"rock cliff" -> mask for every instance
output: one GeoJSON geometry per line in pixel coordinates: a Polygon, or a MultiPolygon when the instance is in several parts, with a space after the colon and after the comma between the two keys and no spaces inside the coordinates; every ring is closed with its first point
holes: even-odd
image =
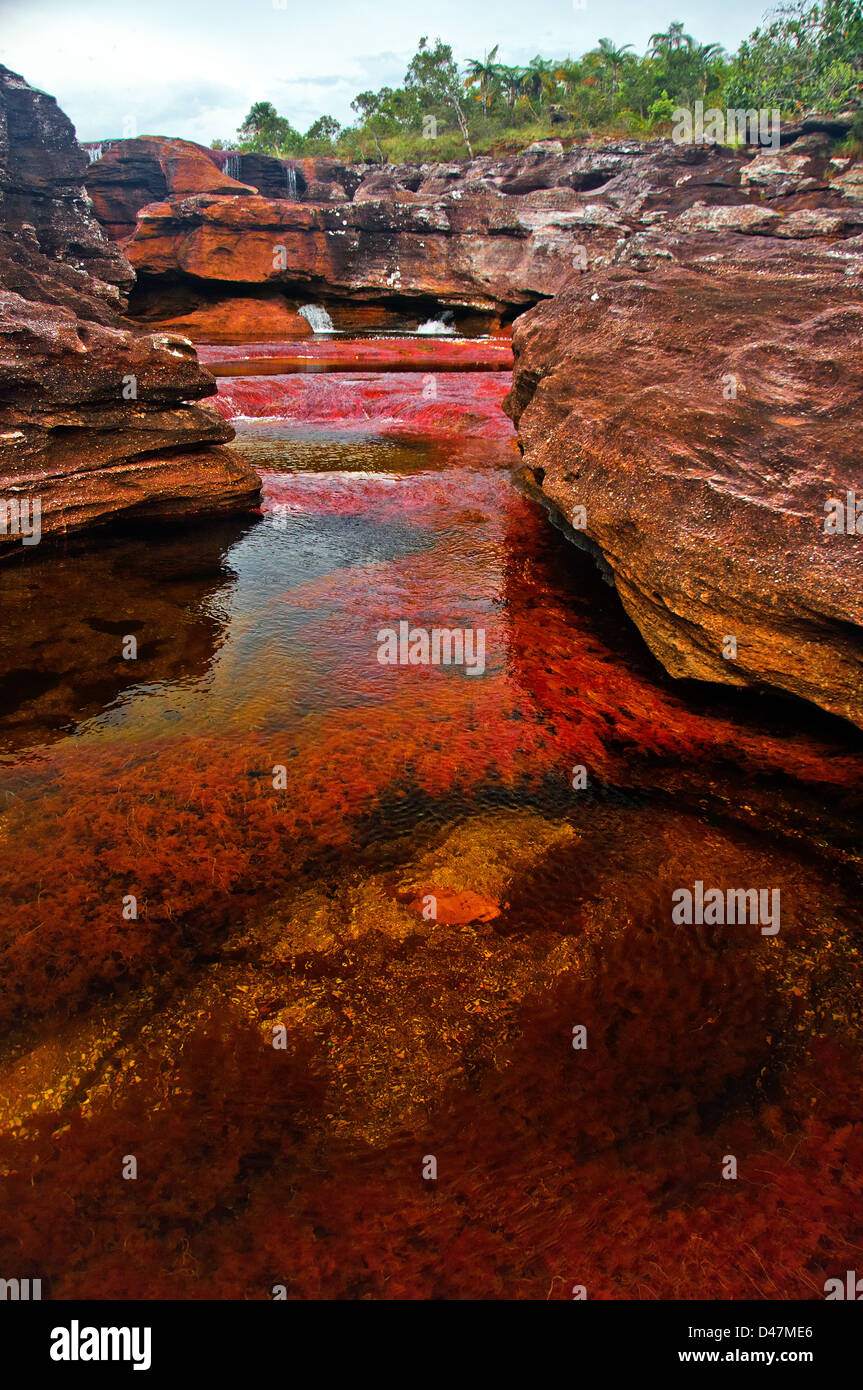
{"type": "Polygon", "coordinates": [[[82,183],[88,160],[74,139],[74,129],[51,97],[30,87],[21,77],[0,66],[0,492],[0,546],[5,555],[22,544],[21,514],[39,507],[41,535],[74,530],[129,513],[142,517],[180,516],[249,506],[259,493],[259,481],[239,457],[216,445],[233,437],[233,429],[213,413],[190,402],[216,393],[215,379],[198,364],[192,344],[174,335],[138,335],[121,316],[135,273],[95,220],[82,183]]]}

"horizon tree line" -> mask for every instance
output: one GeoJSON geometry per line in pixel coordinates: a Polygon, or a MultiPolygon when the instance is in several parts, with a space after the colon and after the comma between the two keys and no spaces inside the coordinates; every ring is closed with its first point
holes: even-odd
{"type": "Polygon", "coordinates": [[[450,44],[422,36],[400,87],[360,92],[351,104],[357,119],[346,127],[330,115],[319,116],[302,134],[266,100],[253,104],[232,145],[216,140],[212,147],[289,156],[334,154],[347,159],[451,158],[458,153],[522,143],[555,134],[587,135],[595,132],[658,133],[677,106],[690,106],[699,99],[719,107],[779,108],[786,117],[812,108],[827,112],[863,104],[863,0],[792,0],[775,11],[730,56],[717,42],[699,42],[678,20],[653,35],[643,56],[605,37],[580,58],[548,59],[539,54],[521,66],[501,62],[499,43],[458,67],[450,44]]]}

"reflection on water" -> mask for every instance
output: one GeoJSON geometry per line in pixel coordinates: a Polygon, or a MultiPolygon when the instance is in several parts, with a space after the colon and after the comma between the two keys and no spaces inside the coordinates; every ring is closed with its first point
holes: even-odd
{"type": "Polygon", "coordinates": [[[277,1282],[293,1297],[569,1297],[575,1283],[595,1297],[814,1297],[862,1241],[854,1175],[863,1149],[859,1109],[859,895],[861,738],[791,701],[675,685],[653,661],[595,569],[512,484],[510,445],[283,435],[273,424],[247,428],[238,444],[266,474],[260,519],[92,539],[4,573],[0,870],[1,1161],[8,1200],[0,1253],[54,1296],[267,1298],[277,1282]],[[721,887],[768,885],[782,894],[782,931],[672,924],[671,893],[698,880],[721,887]],[[380,665],[376,633],[405,619],[418,627],[485,629],[488,669],[477,679],[457,667],[380,665]],[[138,1156],[138,1181],[122,1182],[122,1156],[138,1156]],[[741,1180],[722,1180],[725,1155],[736,1154],[741,1180]],[[127,634],[137,637],[137,661],[121,656],[127,634]],[[574,1027],[586,1028],[587,1049],[572,1049],[574,1027]],[[437,1158],[437,1180],[421,1176],[428,1155],[437,1158]]]}
{"type": "Polygon", "coordinates": [[[7,565],[2,572],[0,642],[0,754],[8,764],[11,751],[38,745],[63,733],[77,732],[91,719],[131,692],[177,689],[205,677],[226,629],[226,591],[233,577],[226,555],[249,527],[249,522],[221,521],[205,527],[155,530],[148,536],[106,533],[96,541],[75,539],[62,546],[44,546],[30,564],[7,565]],[[123,638],[130,634],[137,639],[137,660],[123,659],[123,638]]]}

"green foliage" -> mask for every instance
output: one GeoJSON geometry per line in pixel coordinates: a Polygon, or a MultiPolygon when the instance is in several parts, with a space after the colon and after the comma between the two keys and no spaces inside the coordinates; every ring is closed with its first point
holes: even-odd
{"type": "Polygon", "coordinates": [[[649,120],[651,125],[657,122],[665,122],[671,120],[676,104],[669,96],[667,91],[663,90],[662,95],[649,106],[649,120]]]}
{"type": "Polygon", "coordinates": [[[459,69],[450,44],[421,37],[400,87],[360,92],[352,103],[355,124],[342,128],[332,116],[321,116],[302,135],[267,102],[255,103],[238,133],[239,149],[282,155],[333,154],[344,160],[395,162],[447,160],[467,154],[516,150],[540,138],[579,138],[592,134],[642,134],[669,120],[676,106],[692,107],[698,99],[714,107],[779,108],[785,116],[809,109],[832,111],[863,103],[863,0],[792,0],[770,14],[730,58],[716,42],[700,43],[678,20],[653,35],[643,57],[606,37],[580,58],[549,59],[537,54],[525,67],[501,62],[498,42],[459,69]]]}
{"type": "Polygon", "coordinates": [[[863,110],[857,112],[846,140],[840,147],[840,153],[857,161],[863,160],[863,110]]]}
{"type": "Polygon", "coordinates": [[[238,146],[241,151],[263,153],[277,156],[298,153],[302,150],[303,138],[291,125],[286,118],[279,116],[274,106],[268,102],[258,102],[253,105],[238,132],[238,146]]]}
{"type": "Polygon", "coordinates": [[[840,110],[863,97],[863,0],[822,0],[822,4],[805,0],[795,0],[777,10],[768,26],[757,29],[741,46],[729,76],[725,94],[729,105],[746,108],[779,107],[783,112],[799,113],[809,109],[840,110]]]}

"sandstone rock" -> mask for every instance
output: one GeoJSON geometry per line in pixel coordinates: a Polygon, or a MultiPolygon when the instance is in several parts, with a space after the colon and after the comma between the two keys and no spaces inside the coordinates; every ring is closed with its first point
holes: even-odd
{"type": "MultiPolygon", "coordinates": [[[[206,150],[207,156],[212,159],[226,176],[239,181],[265,197],[293,200],[302,195],[306,180],[299,161],[252,152],[222,151],[206,150]]],[[[190,192],[207,190],[190,188],[190,192]]]]}
{"type": "Polygon", "coordinates": [[[317,183],[338,185],[343,191],[347,200],[351,199],[368,171],[368,166],[346,164],[330,157],[307,157],[293,162],[298,171],[302,182],[308,188],[317,183]]]}
{"type": "Polygon", "coordinates": [[[830,134],[823,132],[812,132],[799,136],[793,143],[793,153],[798,156],[804,154],[809,157],[828,157],[834,147],[835,140],[830,134]]]}
{"type": "Polygon", "coordinates": [[[525,306],[558,291],[574,273],[609,262],[638,219],[662,212],[681,212],[699,203],[743,205],[733,218],[764,221],[763,209],[752,210],[740,188],[740,169],[751,156],[713,147],[679,147],[668,141],[624,141],[596,147],[477,159],[445,165],[341,166],[335,161],[300,161],[305,190],[300,202],[248,195],[224,196],[205,191],[180,197],[170,194],[140,210],[135,234],[126,245],[149,306],[155,305],[160,287],[166,298],[163,322],[176,322],[167,302],[179,286],[207,284],[209,299],[220,282],[233,295],[239,285],[272,285],[288,295],[385,301],[421,298],[498,315],[511,306],[525,306]],[[322,181],[341,190],[344,201],[312,199],[322,181]]]}
{"type": "Polygon", "coordinates": [[[0,489],[3,505],[0,545],[5,556],[22,545],[21,508],[41,507],[41,534],[76,530],[128,512],[140,516],[188,516],[200,511],[247,509],[258,497],[261,482],[240,457],[216,446],[234,435],[217,414],[190,403],[216,392],[215,379],[198,364],[191,342],[176,335],[141,336],[131,331],[118,313],[132,278],[131,267],[91,216],[81,182],[87,162],[70,124],[51,98],[32,89],[17,75],[0,68],[0,437],[0,489]]]}
{"type": "Polygon", "coordinates": [[[333,182],[312,181],[307,184],[304,197],[313,202],[336,203],[345,203],[349,201],[348,195],[339,183],[333,182]]]}
{"type": "Polygon", "coordinates": [[[31,251],[41,253],[51,261],[85,273],[79,281],[84,285],[88,276],[125,294],[134,278],[127,261],[105,235],[91,214],[82,183],[88,160],[75,140],[74,128],[52,97],[31,87],[19,76],[0,64],[0,229],[11,236],[28,227],[25,239],[31,251]]]}
{"type": "Polygon", "coordinates": [[[257,188],[226,177],[208,151],[195,143],[179,139],[146,136],[135,139],[109,142],[101,147],[101,156],[86,169],[84,180],[96,216],[111,236],[119,241],[134,232],[137,214],[140,208],[171,195],[179,197],[201,192],[231,196],[257,193],[257,188]]]}
{"type": "Polygon", "coordinates": [[[508,304],[528,304],[562,286],[573,271],[576,247],[586,241],[606,255],[627,230],[614,209],[595,203],[583,205],[573,189],[554,189],[555,207],[549,210],[509,197],[490,186],[456,188],[430,203],[405,188],[385,191],[371,181],[350,205],[296,204],[253,197],[217,198],[206,195],[154,204],[141,211],[135,235],[126,250],[143,283],[151,290],[159,279],[168,291],[178,280],[282,286],[285,293],[376,298],[412,297],[498,312],[508,304]]]}
{"type": "Polygon", "coordinates": [[[646,272],[621,265],[590,275],[516,321],[513,338],[517,369],[507,408],[520,428],[529,481],[576,529],[572,534],[609,565],[623,604],[657,657],[677,677],[779,687],[863,726],[863,537],[825,533],[825,505],[860,486],[858,446],[849,422],[859,418],[863,397],[863,260],[854,242],[840,242],[828,253],[801,243],[712,232],[673,241],[674,263],[660,262],[646,272]]]}
{"type": "Polygon", "coordinates": [[[312,336],[312,330],[306,318],[295,312],[281,296],[270,297],[233,296],[202,302],[196,307],[175,315],[165,314],[159,316],[159,328],[189,335],[195,341],[217,342],[222,341],[266,342],[274,339],[285,340],[304,339],[312,336]]]}
{"type": "MultiPolygon", "coordinates": [[[[863,202],[863,164],[858,163],[850,166],[837,178],[831,182],[830,187],[845,198],[859,202],[863,202]]],[[[834,160],[834,164],[839,162],[834,160]]]]}
{"type": "Polygon", "coordinates": [[[828,209],[802,209],[789,213],[774,228],[774,235],[784,238],[828,237],[840,236],[844,230],[846,223],[842,214],[828,209]]]}
{"type": "Polygon", "coordinates": [[[819,181],[819,176],[824,174],[825,160],[815,161],[807,152],[799,150],[799,141],[786,150],[775,153],[761,153],[741,170],[741,184],[744,188],[751,185],[759,187],[770,197],[782,196],[800,190],[804,183],[812,187],[827,186],[826,181],[819,181]]]}
{"type": "Polygon", "coordinates": [[[677,219],[677,227],[683,232],[737,232],[751,234],[770,234],[780,221],[780,214],[772,209],[750,205],[711,207],[702,202],[697,202],[677,219]]]}
{"type": "MultiPolygon", "coordinates": [[[[188,516],[200,511],[234,510],[255,500],[260,484],[242,460],[227,450],[204,447],[231,439],[234,431],[214,413],[188,403],[215,392],[215,381],[197,362],[191,343],[175,334],[144,337],[77,319],[70,311],[28,301],[0,292],[0,312],[6,333],[0,355],[0,487],[4,498],[39,498],[42,535],[79,529],[127,512],[140,516],[188,516]]],[[[21,545],[19,534],[0,534],[6,550],[21,545]]]]}

